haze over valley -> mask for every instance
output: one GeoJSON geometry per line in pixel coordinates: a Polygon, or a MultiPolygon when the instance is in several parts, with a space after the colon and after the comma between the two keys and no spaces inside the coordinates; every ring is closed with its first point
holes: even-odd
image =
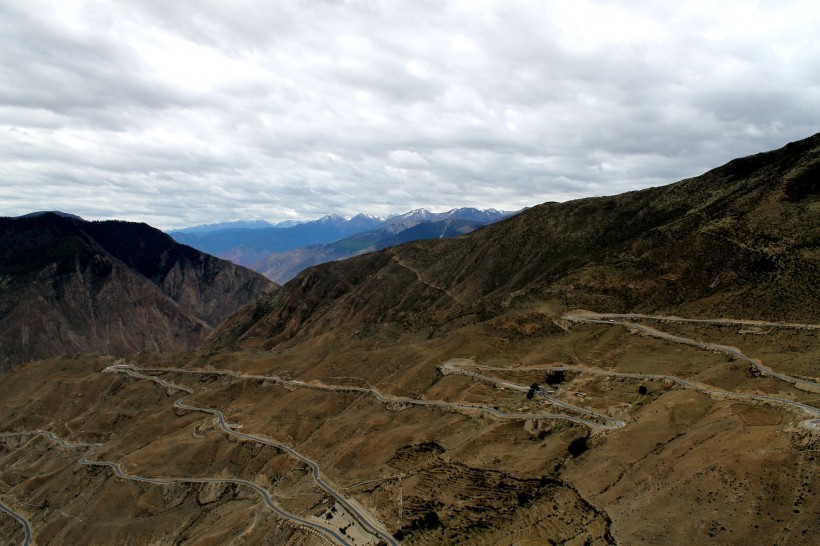
{"type": "Polygon", "coordinates": [[[274,282],[285,283],[309,266],[341,259],[410,241],[458,236],[513,215],[515,213],[487,209],[461,208],[438,213],[420,209],[384,218],[362,213],[349,217],[329,215],[316,220],[275,226],[262,221],[241,221],[195,227],[170,233],[177,241],[251,268],[263,274],[274,282]]]}

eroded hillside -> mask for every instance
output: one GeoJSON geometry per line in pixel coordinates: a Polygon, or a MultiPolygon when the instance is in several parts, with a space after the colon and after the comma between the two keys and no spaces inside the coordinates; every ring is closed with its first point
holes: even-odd
{"type": "Polygon", "coordinates": [[[72,353],[122,354],[140,351],[179,351],[193,348],[216,326],[232,313],[255,301],[275,287],[261,275],[174,242],[170,237],[147,225],[124,222],[86,222],[79,219],[49,213],[32,217],[0,218],[0,370],[31,360],[72,353]]]}
{"type": "MultiPolygon", "coordinates": [[[[514,313],[454,331],[439,339],[384,330],[364,332],[345,342],[318,340],[274,353],[226,352],[128,358],[76,357],[25,365],[0,378],[4,389],[0,446],[0,500],[27,518],[40,543],[124,541],[157,544],[246,541],[273,544],[321,544],[320,535],[337,544],[405,543],[528,544],[649,544],[685,542],[808,544],[816,541],[818,433],[807,425],[820,417],[820,379],[812,365],[820,356],[819,325],[755,325],[565,314],[562,318],[546,307],[538,312],[514,313]],[[715,341],[728,344],[759,361],[764,369],[699,344],[715,341]],[[47,431],[75,445],[62,446],[37,431],[47,431]],[[364,522],[340,504],[340,499],[360,509],[364,522]],[[267,492],[280,515],[247,482],[267,492]],[[677,338],[674,342],[640,330],[639,326],[677,338]],[[321,486],[306,461],[313,463],[322,479],[321,486]],[[115,479],[113,465],[125,475],[115,479]]],[[[18,541],[23,531],[11,518],[2,521],[3,532],[18,541]]]]}

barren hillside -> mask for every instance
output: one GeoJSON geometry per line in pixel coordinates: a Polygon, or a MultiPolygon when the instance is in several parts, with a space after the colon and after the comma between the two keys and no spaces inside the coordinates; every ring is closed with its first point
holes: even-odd
{"type": "Polygon", "coordinates": [[[122,222],[87,222],[74,218],[48,213],[32,217],[0,219],[0,368],[5,369],[26,361],[70,353],[121,354],[142,351],[179,351],[192,348],[226,317],[272,290],[275,285],[256,273],[174,242],[170,237],[147,225],[122,222]]]}

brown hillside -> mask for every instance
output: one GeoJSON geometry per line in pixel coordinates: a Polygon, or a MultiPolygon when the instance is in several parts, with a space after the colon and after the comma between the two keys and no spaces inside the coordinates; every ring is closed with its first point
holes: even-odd
{"type": "Polygon", "coordinates": [[[732,161],[701,176],[665,186],[613,196],[546,204],[458,239],[415,242],[376,253],[308,269],[275,294],[236,315],[209,338],[208,347],[215,348],[236,344],[269,346],[341,327],[390,322],[437,327],[486,320],[512,307],[547,301],[567,307],[582,307],[605,311],[702,313],[790,320],[815,319],[820,305],[820,202],[817,195],[820,176],[820,134],[777,150],[732,161]]]}

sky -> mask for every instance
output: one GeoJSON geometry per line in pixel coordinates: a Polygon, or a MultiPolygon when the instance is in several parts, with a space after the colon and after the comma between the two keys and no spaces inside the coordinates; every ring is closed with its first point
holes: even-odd
{"type": "Polygon", "coordinates": [[[13,216],[39,210],[63,210],[91,219],[115,218],[145,222],[166,229],[237,219],[309,219],[332,213],[386,215],[423,207],[436,211],[465,206],[514,210],[544,202],[619,193],[693,177],[737,157],[780,147],[820,131],[820,1],[519,0],[287,0],[129,0],[0,0],[0,215],[13,216]]]}

